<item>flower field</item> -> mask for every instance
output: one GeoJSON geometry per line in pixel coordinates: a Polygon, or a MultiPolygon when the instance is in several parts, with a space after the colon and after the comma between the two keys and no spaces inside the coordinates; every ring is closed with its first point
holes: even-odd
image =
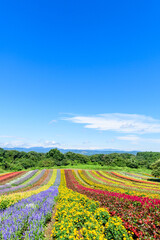
{"type": "MultiPolygon", "coordinates": [[[[104,173],[104,176],[107,176],[110,181],[104,182],[102,176],[101,181],[98,173],[94,171],[88,171],[80,170],[76,172],[72,170],[65,170],[65,174],[67,182],[67,186],[71,189],[87,196],[99,202],[101,207],[107,208],[111,216],[119,216],[122,220],[125,227],[129,232],[133,232],[133,238],[138,239],[160,239],[160,197],[159,193],[153,192],[149,186],[148,186],[150,190],[144,190],[144,187],[140,184],[139,188],[134,186],[131,184],[129,188],[129,183],[126,183],[128,188],[124,189],[124,181],[116,187],[115,181],[119,178],[112,178],[112,173],[104,173]],[[137,189],[136,190],[132,190],[132,185],[133,189],[137,189]]],[[[157,183],[158,188],[160,187],[159,183],[157,183]]]]}
{"type": "Polygon", "coordinates": [[[12,179],[24,173],[23,172],[23,171],[19,172],[15,172],[4,174],[0,176],[0,185],[4,184],[4,183],[8,182],[8,180],[12,179]]]}
{"type": "Polygon", "coordinates": [[[9,239],[26,240],[32,239],[36,240],[41,239],[73,239],[120,240],[143,239],[147,240],[160,239],[160,182],[151,180],[152,176],[148,175],[127,173],[123,172],[83,170],[40,170],[24,171],[4,174],[0,175],[0,239],[5,240],[9,239]]]}

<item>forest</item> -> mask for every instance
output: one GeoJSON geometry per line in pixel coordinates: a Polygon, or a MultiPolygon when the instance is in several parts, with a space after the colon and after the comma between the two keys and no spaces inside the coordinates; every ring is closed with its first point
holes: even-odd
{"type": "Polygon", "coordinates": [[[0,147],[0,168],[4,170],[19,171],[24,169],[37,168],[46,168],[68,166],[75,166],[81,164],[85,165],[109,166],[113,167],[117,166],[118,167],[141,168],[152,169],[155,176],[158,176],[160,171],[159,169],[160,167],[160,152],[139,152],[135,155],[128,153],[121,153],[101,154],[97,154],[89,156],[82,154],[70,152],[64,153],[60,152],[57,148],[53,149],[46,153],[39,153],[34,151],[26,152],[14,150],[5,150],[0,147]]]}

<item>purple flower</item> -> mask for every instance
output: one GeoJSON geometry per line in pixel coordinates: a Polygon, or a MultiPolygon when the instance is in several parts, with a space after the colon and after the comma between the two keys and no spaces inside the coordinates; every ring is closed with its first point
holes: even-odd
{"type": "Polygon", "coordinates": [[[57,176],[54,185],[47,190],[31,196],[31,197],[24,199],[4,210],[0,212],[0,239],[4,240],[11,239],[9,240],[24,239],[29,239],[27,240],[36,239],[44,239],[44,227],[47,221],[51,216],[53,207],[55,202],[54,203],[54,199],[58,194],[58,187],[60,183],[60,170],[57,170],[57,176]]]}

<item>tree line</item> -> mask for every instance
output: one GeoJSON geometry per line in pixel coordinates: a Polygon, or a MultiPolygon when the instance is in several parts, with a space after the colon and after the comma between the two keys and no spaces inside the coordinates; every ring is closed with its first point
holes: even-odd
{"type": "Polygon", "coordinates": [[[157,165],[156,161],[160,159],[160,152],[139,152],[135,155],[128,153],[121,153],[99,154],[92,155],[90,156],[86,155],[77,153],[69,152],[63,154],[57,149],[52,149],[46,153],[39,153],[34,151],[26,152],[22,151],[20,152],[16,150],[5,150],[0,147],[0,168],[6,170],[13,170],[17,171],[30,168],[48,168],[52,167],[57,166],[57,167],[70,165],[71,166],[81,164],[94,165],[109,166],[113,166],[135,168],[143,168],[152,169],[158,172],[160,167],[160,160],[157,165]]]}

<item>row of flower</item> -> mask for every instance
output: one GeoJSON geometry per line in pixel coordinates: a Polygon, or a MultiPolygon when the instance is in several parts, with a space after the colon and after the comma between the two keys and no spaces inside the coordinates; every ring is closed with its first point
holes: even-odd
{"type": "Polygon", "coordinates": [[[138,182],[128,181],[127,179],[117,178],[109,173],[104,172],[100,171],[87,171],[86,173],[93,179],[100,183],[107,185],[113,185],[114,187],[118,187],[117,186],[126,190],[127,189],[131,190],[130,189],[141,192],[145,192],[148,194],[149,192],[153,194],[157,194],[159,190],[159,194],[160,192],[160,185],[145,184],[138,182]]]}
{"type": "Polygon", "coordinates": [[[79,184],[79,179],[76,175],[74,171],[70,170],[65,170],[65,172],[67,187],[82,194],[84,194],[90,198],[94,199],[95,201],[99,201],[102,207],[106,207],[109,211],[112,216],[119,216],[122,220],[127,230],[134,232],[133,238],[144,239],[148,240],[151,239],[160,239],[160,200],[154,199],[144,198],[136,196],[130,196],[130,195],[111,192],[85,187],[79,184]]]}
{"type": "Polygon", "coordinates": [[[129,240],[133,239],[131,235],[126,230],[122,223],[121,219],[118,217],[111,217],[107,209],[99,207],[99,202],[90,199],[82,194],[77,193],[65,187],[66,183],[64,172],[64,170],[60,170],[62,171],[61,176],[61,184],[59,188],[59,193],[57,201],[57,209],[56,213],[54,217],[55,221],[54,226],[52,231],[52,235],[53,239],[88,239],[103,240],[107,239],[120,240],[129,240]]]}
{"type": "Polygon", "coordinates": [[[151,184],[155,185],[158,183],[155,183],[143,180],[139,180],[134,178],[128,177],[116,172],[112,172],[111,171],[112,175],[114,175],[120,178],[125,179],[136,182],[138,182],[146,184],[151,184]]]}
{"type": "Polygon", "coordinates": [[[14,172],[5,174],[1,176],[0,177],[0,182],[1,184],[5,182],[5,181],[9,181],[8,180],[13,178],[19,175],[25,173],[22,171],[18,172],[14,172]]]}
{"type": "Polygon", "coordinates": [[[39,171],[32,177],[23,184],[16,187],[9,188],[11,189],[6,192],[2,191],[1,190],[1,195],[3,194],[7,195],[13,193],[23,192],[31,190],[34,190],[46,184],[50,180],[53,170],[49,169],[51,170],[46,170],[42,172],[43,171],[39,171]]]}
{"type": "Polygon", "coordinates": [[[160,194],[156,193],[151,193],[147,191],[136,191],[133,189],[132,191],[132,186],[130,186],[130,189],[126,188],[121,188],[123,187],[119,186],[114,185],[114,186],[107,184],[103,184],[99,182],[99,184],[96,180],[96,179],[90,177],[87,171],[81,170],[78,171],[78,172],[80,176],[83,180],[85,182],[89,185],[95,188],[110,191],[108,192],[124,193],[135,196],[142,196],[148,198],[158,199],[160,198],[160,194]]]}
{"type": "MultiPolygon", "coordinates": [[[[119,187],[126,190],[126,189],[130,190],[131,189],[135,191],[143,192],[155,194],[159,193],[160,194],[160,185],[155,186],[147,184],[149,185],[144,184],[146,185],[145,186],[140,183],[128,181],[124,179],[125,180],[119,181],[120,180],[112,181],[108,180],[108,175],[106,178],[106,174],[98,171],[86,171],[88,172],[84,172],[89,176],[95,181],[102,184],[114,186],[114,188],[118,186],[119,187]]],[[[158,196],[160,197],[160,195],[158,196]]]]}
{"type": "Polygon", "coordinates": [[[0,214],[0,239],[4,240],[8,240],[8,239],[12,240],[16,239],[35,240],[35,239],[40,240],[45,238],[44,233],[44,227],[51,218],[52,214],[52,210],[55,203],[54,199],[58,194],[58,186],[60,183],[60,171],[58,169],[56,179],[53,186],[48,189],[37,194],[22,200],[4,210],[0,214]]]}
{"type": "Polygon", "coordinates": [[[153,176],[148,174],[148,176],[144,175],[144,173],[137,173],[123,172],[119,172],[123,175],[125,175],[131,177],[140,179],[145,180],[146,180],[152,177],[153,176]]]}
{"type": "Polygon", "coordinates": [[[19,178],[8,183],[11,185],[16,186],[17,186],[24,183],[26,181],[35,175],[38,170],[33,170],[26,173],[26,174],[19,178]]]}
{"type": "Polygon", "coordinates": [[[2,176],[8,173],[9,172],[2,172],[1,174],[0,172],[0,176],[2,176]]]}
{"type": "MultiPolygon", "coordinates": [[[[115,181],[121,182],[125,184],[131,184],[133,187],[134,185],[137,186],[135,185],[141,186],[145,186],[146,181],[144,180],[146,179],[143,179],[144,183],[140,181],[137,182],[138,181],[130,181],[130,180],[126,178],[126,176],[131,177],[131,173],[124,173],[122,174],[121,172],[121,177],[122,176],[120,179],[118,176],[117,174],[117,176],[113,174],[112,173],[114,172],[101,171],[97,171],[101,173],[102,173],[102,174],[110,179],[117,180],[115,181]],[[124,176],[124,178],[122,177],[124,176]]],[[[147,186],[155,187],[157,186],[153,186],[152,183],[153,182],[147,181],[147,186]]],[[[135,180],[137,180],[137,178],[135,174],[133,176],[132,174],[132,178],[135,180]]],[[[159,186],[158,185],[157,182],[155,185],[159,186]]],[[[116,173],[119,174],[120,174],[120,173],[116,173]]],[[[138,179],[140,180],[140,178],[138,179]]]]}
{"type": "MultiPolygon", "coordinates": [[[[36,176],[32,178],[31,177],[31,181],[30,179],[28,184],[28,180],[27,183],[26,185],[28,186],[23,187],[23,191],[26,191],[35,189],[40,187],[45,184],[43,184],[43,183],[48,176],[51,170],[52,173],[54,171],[52,170],[46,169],[48,170],[44,170],[42,174],[42,172],[36,176]]],[[[15,191],[18,192],[22,190],[20,190],[15,191]]]]}
{"type": "Polygon", "coordinates": [[[5,189],[10,188],[13,186],[11,185],[15,186],[13,185],[17,186],[23,183],[29,179],[33,176],[35,175],[35,173],[39,170],[35,170],[27,172],[26,173],[19,177],[15,179],[10,181],[3,185],[0,185],[0,190],[4,190],[5,192],[5,189]]]}
{"type": "Polygon", "coordinates": [[[21,191],[16,193],[12,193],[8,195],[1,195],[0,198],[0,209],[5,209],[10,206],[21,200],[29,197],[33,195],[33,194],[37,194],[48,189],[48,188],[52,186],[55,181],[56,175],[57,170],[50,170],[52,171],[52,175],[50,179],[45,185],[40,187],[37,189],[32,190],[31,188],[30,192],[28,188],[26,192],[21,192],[21,191]]]}
{"type": "MultiPolygon", "coordinates": [[[[145,180],[144,182],[146,183],[144,183],[140,181],[131,181],[128,179],[127,179],[126,175],[127,177],[127,173],[124,175],[125,174],[121,174],[121,176],[125,176],[123,179],[123,177],[119,178],[117,174],[117,176],[112,174],[112,172],[100,171],[96,171],[99,173],[100,173],[108,179],[118,182],[122,183],[126,185],[136,186],[144,188],[144,187],[147,188],[145,187],[149,188],[148,187],[154,188],[152,187],[157,188],[158,186],[160,190],[160,186],[159,183],[155,183],[153,187],[153,185],[151,181],[147,181],[147,183],[147,185],[145,180]]],[[[134,178],[136,180],[137,180],[135,176],[134,178]]]]}
{"type": "Polygon", "coordinates": [[[25,184],[20,185],[11,187],[12,188],[8,188],[8,187],[4,189],[0,190],[0,194],[3,194],[9,192],[14,192],[20,190],[21,190],[29,186],[30,185],[34,184],[35,183],[40,179],[41,179],[44,174],[46,170],[45,169],[43,170],[35,177],[29,181],[25,184]]]}

